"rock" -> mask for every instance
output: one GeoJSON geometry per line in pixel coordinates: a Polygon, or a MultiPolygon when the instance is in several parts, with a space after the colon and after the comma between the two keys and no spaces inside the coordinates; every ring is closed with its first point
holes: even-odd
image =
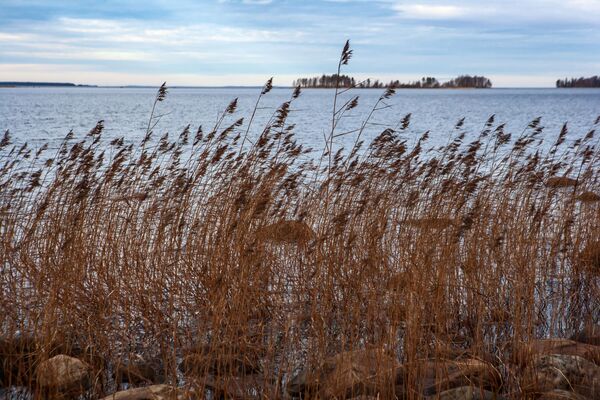
{"type": "Polygon", "coordinates": [[[250,399],[274,399],[279,397],[275,387],[264,375],[246,375],[244,376],[208,376],[194,380],[194,384],[202,389],[210,389],[214,394],[214,398],[235,399],[243,400],[250,399]]]}
{"type": "Polygon", "coordinates": [[[371,395],[383,398],[393,398],[395,387],[401,366],[395,359],[381,350],[370,349],[344,352],[327,359],[317,368],[312,370],[303,370],[293,377],[288,383],[286,388],[288,393],[294,397],[300,397],[310,393],[318,398],[332,398],[339,399],[350,398],[361,395],[371,395]]]}
{"type": "Polygon", "coordinates": [[[90,367],[79,359],[63,355],[58,355],[39,364],[37,368],[37,383],[43,392],[50,398],[71,398],[76,397],[84,393],[90,386],[91,380],[90,367]]]}
{"type": "Polygon", "coordinates": [[[34,367],[37,356],[37,344],[32,336],[20,336],[0,338],[0,387],[21,386],[29,386],[33,384],[35,380],[34,367]]]}
{"type": "Polygon", "coordinates": [[[442,392],[437,395],[429,397],[430,399],[443,400],[502,400],[506,398],[502,395],[485,390],[470,386],[463,386],[448,390],[442,392]]]}
{"type": "Polygon", "coordinates": [[[140,356],[138,354],[127,362],[117,364],[115,368],[115,373],[114,377],[117,384],[126,383],[136,386],[144,384],[157,384],[165,382],[165,373],[162,360],[156,359],[147,360],[140,356]]]}
{"type": "Polygon", "coordinates": [[[552,391],[544,393],[537,400],[587,400],[587,398],[574,392],[565,390],[556,389],[552,391]]]}
{"type": "Polygon", "coordinates": [[[552,354],[536,355],[526,368],[523,373],[521,384],[522,389],[525,393],[540,394],[551,391],[555,389],[568,390],[573,390],[580,394],[594,398],[600,397],[600,367],[580,356],[576,355],[552,354]]]}
{"type": "Polygon", "coordinates": [[[581,343],[584,343],[596,346],[600,346],[600,325],[595,324],[593,325],[588,325],[581,331],[573,335],[572,335],[571,339],[581,343]]]}
{"type": "Polygon", "coordinates": [[[575,340],[554,338],[555,339],[547,339],[537,340],[518,346],[513,355],[513,362],[522,366],[527,365],[532,358],[538,355],[549,354],[555,354],[579,356],[589,361],[600,364],[600,347],[589,344],[576,342],[575,340]]]}
{"type": "Polygon", "coordinates": [[[101,400],[185,400],[194,398],[193,393],[180,389],[178,389],[169,385],[162,384],[120,391],[105,397],[101,400]]]}
{"type": "Polygon", "coordinates": [[[53,351],[52,355],[63,354],[80,359],[97,371],[105,369],[108,363],[102,351],[95,345],[83,342],[81,344],[66,342],[66,344],[61,345],[53,351]],[[56,350],[61,350],[65,349],[57,354],[56,350]]]}
{"type": "Polygon", "coordinates": [[[496,391],[502,386],[502,378],[498,370],[490,363],[476,359],[467,359],[463,360],[452,360],[430,361],[418,366],[416,370],[416,381],[422,388],[424,396],[430,396],[440,392],[463,386],[469,386],[496,391]]]}

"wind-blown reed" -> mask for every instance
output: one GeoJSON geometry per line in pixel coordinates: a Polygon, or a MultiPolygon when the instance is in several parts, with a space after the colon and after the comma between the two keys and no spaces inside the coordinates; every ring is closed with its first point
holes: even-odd
{"type": "MultiPolygon", "coordinates": [[[[26,368],[56,353],[76,353],[94,367],[96,382],[94,397],[114,389],[112,370],[138,356],[158,360],[167,382],[182,382],[180,363],[192,349],[202,356],[202,372],[225,376],[240,368],[259,372],[278,394],[300,366],[315,364],[333,353],[372,346],[382,348],[408,366],[422,359],[463,352],[502,365],[515,344],[535,338],[576,333],[585,323],[598,323],[600,262],[599,149],[594,134],[600,119],[579,140],[567,141],[567,126],[553,139],[536,118],[518,137],[513,137],[491,116],[475,139],[466,143],[460,120],[446,146],[430,148],[427,132],[409,147],[410,114],[398,126],[384,129],[367,145],[361,136],[374,113],[389,112],[386,101],[395,91],[387,89],[365,122],[353,132],[338,132],[336,125],[359,99],[341,105],[337,94],[322,157],[312,160],[287,121],[299,92],[297,88],[277,110],[257,138],[248,134],[249,127],[236,113],[236,100],[226,107],[213,128],[157,137],[154,112],[140,146],[126,145],[124,139],[104,141],[102,121],[80,140],[70,132],[53,155],[48,148],[12,147],[8,131],[0,143],[0,331],[2,338],[36,338],[31,357],[0,379],[5,384],[36,384],[26,368]],[[335,148],[339,135],[355,135],[353,149],[335,148]]],[[[519,385],[511,385],[510,370],[502,370],[509,395],[519,398],[519,385]]],[[[163,84],[156,98],[156,105],[169,97],[163,84]]],[[[352,51],[346,47],[339,66],[347,64],[352,51]]],[[[418,386],[417,374],[409,374],[408,388],[418,386]]],[[[259,96],[268,96],[270,80],[259,96]]]]}

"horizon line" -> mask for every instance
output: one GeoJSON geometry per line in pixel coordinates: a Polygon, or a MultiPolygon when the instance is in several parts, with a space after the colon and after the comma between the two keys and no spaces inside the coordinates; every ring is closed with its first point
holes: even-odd
{"type": "MultiPolygon", "coordinates": [[[[141,88],[156,89],[160,87],[160,84],[115,84],[111,85],[67,82],[51,81],[0,81],[0,88],[44,87],[45,86],[51,87],[76,88],[141,88]]],[[[246,88],[261,88],[265,85],[171,85],[167,83],[167,87],[171,89],[191,89],[246,88]]],[[[552,85],[546,86],[494,86],[485,89],[536,89],[559,88],[552,85]]],[[[288,85],[273,85],[273,89],[292,89],[296,86],[288,85]]],[[[395,90],[428,89],[437,89],[435,88],[395,88],[395,90]]],[[[332,88],[308,87],[303,87],[300,89],[334,89],[332,88]]],[[[438,88],[441,89],[477,89],[475,88],[438,88]]],[[[356,87],[355,89],[385,89],[383,88],[364,88],[356,87]]]]}

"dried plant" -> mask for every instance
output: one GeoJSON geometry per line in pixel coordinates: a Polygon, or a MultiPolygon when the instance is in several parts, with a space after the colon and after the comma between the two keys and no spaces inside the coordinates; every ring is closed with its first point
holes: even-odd
{"type": "MultiPolygon", "coordinates": [[[[490,117],[479,136],[465,136],[462,119],[445,147],[429,147],[427,132],[409,145],[410,113],[364,146],[364,133],[374,114],[387,111],[391,88],[381,95],[366,118],[353,132],[337,132],[338,119],[358,105],[356,96],[342,106],[334,101],[331,131],[321,160],[311,161],[288,120],[299,92],[297,88],[255,138],[249,128],[261,99],[272,89],[271,79],[261,91],[250,119],[238,118],[236,99],[230,103],[209,132],[199,128],[192,138],[189,126],[178,136],[153,138],[157,104],[169,99],[165,83],[158,90],[144,140],[136,147],[120,138],[105,142],[101,122],[81,140],[69,133],[53,156],[40,151],[36,162],[29,146],[14,145],[7,131],[0,143],[0,380],[3,385],[37,385],[33,372],[39,363],[58,353],[78,356],[92,367],[95,381],[89,392],[91,399],[111,391],[124,379],[188,384],[195,382],[209,391],[231,394],[224,384],[252,378],[247,395],[259,393],[263,398],[280,398],[299,367],[320,365],[328,357],[346,350],[382,348],[407,367],[405,382],[395,395],[416,398],[424,372],[416,366],[422,360],[447,358],[450,353],[491,361],[507,383],[504,394],[518,399],[522,395],[506,367],[512,345],[535,338],[573,334],[585,325],[599,322],[598,238],[600,234],[600,152],[591,135],[586,136],[570,151],[566,126],[551,146],[539,145],[541,121],[536,118],[516,140],[490,117]],[[355,135],[353,149],[333,148],[339,135],[355,135]],[[147,379],[143,359],[158,373],[147,379]]],[[[346,65],[352,54],[347,42],[338,65],[346,65]]]]}

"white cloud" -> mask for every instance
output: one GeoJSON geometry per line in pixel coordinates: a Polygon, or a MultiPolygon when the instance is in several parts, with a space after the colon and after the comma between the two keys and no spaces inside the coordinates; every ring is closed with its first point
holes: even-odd
{"type": "Polygon", "coordinates": [[[395,4],[393,9],[401,13],[403,17],[418,19],[450,19],[465,16],[469,10],[463,7],[448,5],[413,4],[395,4]]]}
{"type": "Polygon", "coordinates": [[[88,50],[74,47],[61,51],[7,51],[3,53],[8,56],[16,56],[34,58],[69,60],[79,60],[116,61],[152,61],[160,59],[155,55],[150,53],[138,51],[124,51],[100,49],[101,50],[88,50]]]}
{"type": "Polygon", "coordinates": [[[245,4],[256,5],[264,5],[271,4],[272,2],[272,0],[243,0],[244,5],[245,4]]]}
{"type": "MultiPolygon", "coordinates": [[[[227,5],[211,5],[216,8],[195,6],[191,0],[173,6],[166,0],[159,0],[167,11],[164,18],[153,19],[131,14],[126,18],[89,18],[71,16],[30,23],[15,21],[0,26],[0,63],[80,64],[74,76],[56,71],[54,76],[63,80],[80,75],[83,83],[90,82],[117,84],[135,83],[152,84],[156,76],[190,80],[179,84],[218,84],[224,80],[216,76],[219,72],[238,83],[262,84],[265,77],[252,78],[245,72],[292,73],[308,77],[307,71],[330,72],[329,66],[336,64],[340,46],[349,37],[356,52],[347,73],[369,72],[369,77],[383,79],[382,73],[390,74],[390,79],[412,80],[412,73],[446,76],[469,72],[488,75],[494,73],[551,75],[569,73],[587,75],[596,73],[600,34],[600,0],[338,0],[328,0],[329,4],[320,3],[323,13],[315,14],[315,5],[302,2],[281,2],[278,8],[258,5],[275,2],[267,0],[223,0],[227,5]],[[197,73],[208,78],[203,80],[190,73],[197,73]],[[350,7],[336,2],[352,2],[350,7]],[[243,2],[258,4],[243,6],[243,2]]],[[[506,75],[493,80],[495,84],[515,79],[513,86],[539,81],[530,76],[506,75]]],[[[50,80],[49,72],[41,70],[38,76],[50,80]]],[[[13,79],[12,75],[0,74],[4,80],[13,79]]],[[[13,76],[20,76],[18,70],[11,69],[13,76]]]]}
{"type": "MultiPolygon", "coordinates": [[[[241,3],[249,5],[266,5],[270,4],[274,1],[272,0],[241,0],[241,3]]],[[[229,3],[234,1],[232,0],[218,0],[217,2],[222,4],[225,3],[229,3]]]]}
{"type": "Polygon", "coordinates": [[[536,22],[546,22],[555,21],[563,24],[581,21],[596,22],[600,15],[600,0],[491,0],[487,1],[463,0],[458,6],[456,1],[438,0],[433,2],[422,0],[415,2],[394,0],[390,5],[391,9],[397,12],[400,17],[417,20],[475,20],[484,18],[486,22],[495,25],[509,25],[525,21],[536,22]]]}
{"type": "Polygon", "coordinates": [[[596,13],[600,12],[600,0],[564,0],[564,4],[568,7],[575,9],[579,11],[588,12],[596,12],[596,13]]]}
{"type": "Polygon", "coordinates": [[[208,23],[203,23],[149,28],[143,22],[135,21],[122,21],[91,19],[62,18],[51,28],[56,36],[65,33],[75,33],[79,34],[78,40],[92,39],[102,41],[157,43],[162,43],[172,45],[188,44],[204,42],[233,42],[238,43],[261,42],[280,42],[299,41],[303,36],[302,32],[291,30],[280,30],[253,28],[243,28],[232,26],[208,23]]]}
{"type": "Polygon", "coordinates": [[[17,42],[29,40],[33,39],[32,35],[24,34],[20,34],[8,33],[0,32],[0,42],[17,42]]]}
{"type": "Polygon", "coordinates": [[[125,20],[68,18],[60,18],[54,21],[28,27],[26,32],[13,33],[0,31],[0,43],[4,43],[1,55],[28,59],[37,58],[63,60],[104,61],[128,61],[193,60],[202,60],[209,63],[220,62],[229,57],[240,62],[259,59],[257,54],[247,51],[240,51],[244,46],[268,43],[302,43],[304,35],[302,31],[247,28],[209,23],[197,23],[173,26],[166,24],[150,26],[142,21],[125,20]]]}

